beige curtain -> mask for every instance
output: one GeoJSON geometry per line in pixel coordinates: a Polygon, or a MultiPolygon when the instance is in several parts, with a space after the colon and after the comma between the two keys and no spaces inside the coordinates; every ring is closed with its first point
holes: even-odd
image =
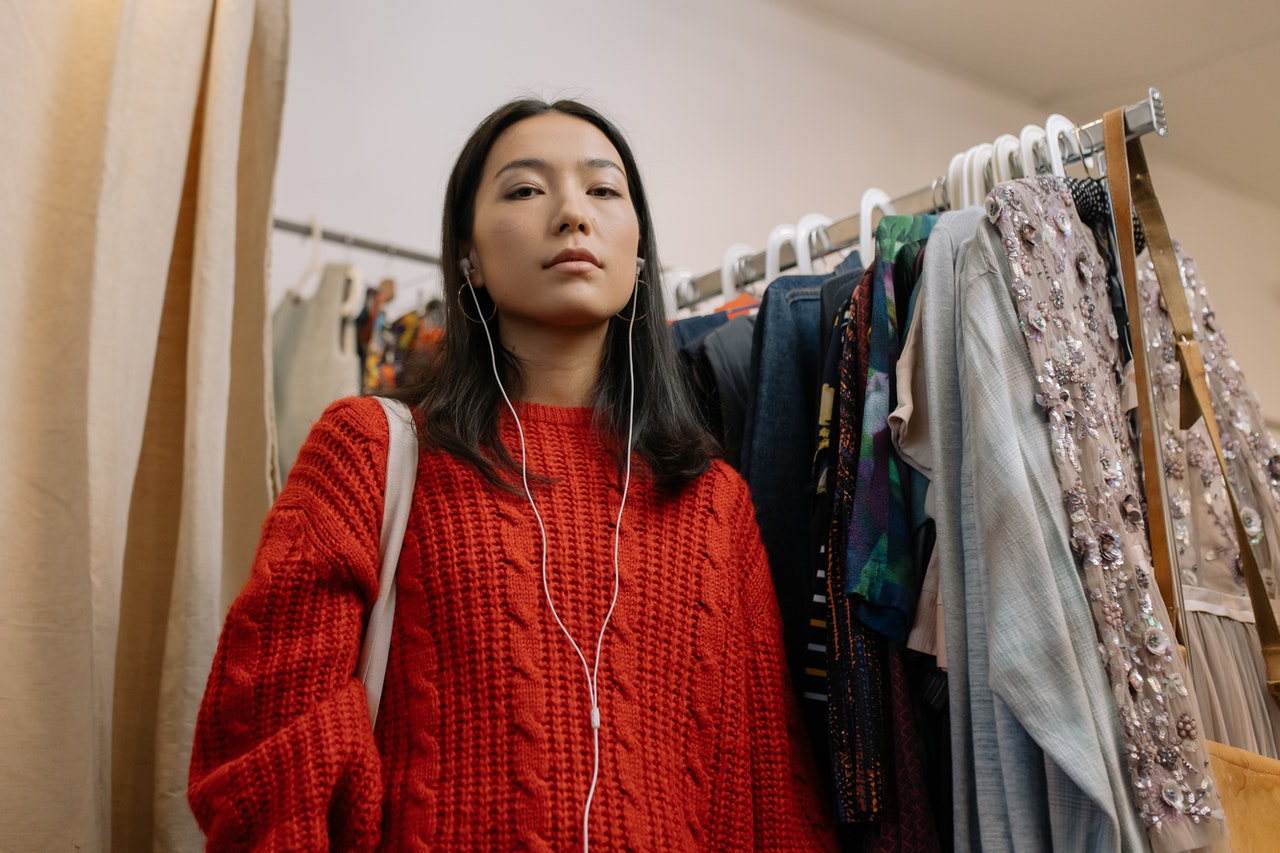
{"type": "Polygon", "coordinates": [[[266,260],[288,38],[288,0],[0,0],[0,273],[6,305],[0,312],[0,469],[0,846],[7,850],[195,850],[204,844],[185,803],[186,771],[195,715],[225,609],[243,581],[270,497],[271,425],[266,300],[266,260]]]}

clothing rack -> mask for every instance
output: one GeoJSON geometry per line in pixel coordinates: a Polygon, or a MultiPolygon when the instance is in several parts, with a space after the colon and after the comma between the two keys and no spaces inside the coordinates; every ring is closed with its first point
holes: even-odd
{"type": "MultiPolygon", "coordinates": [[[[1151,133],[1167,136],[1167,121],[1162,96],[1156,88],[1149,88],[1148,98],[1124,108],[1126,139],[1132,139],[1151,133]]],[[[950,209],[945,176],[934,179],[930,185],[891,200],[892,206],[898,215],[913,215],[935,213],[950,209]]],[[[860,214],[854,214],[814,233],[824,253],[837,251],[857,246],[860,233],[860,214]]],[[[722,271],[718,269],[699,276],[681,288],[676,300],[678,308],[685,308],[722,293],[722,271]]],[[[1074,163],[1103,151],[1102,118],[1078,127],[1074,135],[1078,150],[1072,148],[1064,152],[1063,163],[1074,163]]],[[[733,270],[734,282],[738,288],[761,280],[764,276],[766,253],[760,252],[740,259],[733,270]]],[[[788,243],[782,245],[780,253],[781,270],[796,266],[794,247],[788,243]]],[[[1055,142],[1061,146],[1061,136],[1055,142]]]]}
{"type": "Polygon", "coordinates": [[[397,258],[403,258],[421,263],[440,266],[440,258],[435,255],[385,242],[371,240],[345,233],[321,228],[313,223],[301,223],[279,218],[273,218],[273,227],[277,230],[291,232],[329,242],[341,244],[350,247],[380,253],[397,258]]]}

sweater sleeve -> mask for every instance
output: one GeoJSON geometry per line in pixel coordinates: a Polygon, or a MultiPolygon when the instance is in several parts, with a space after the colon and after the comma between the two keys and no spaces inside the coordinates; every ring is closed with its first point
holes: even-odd
{"type": "Polygon", "coordinates": [[[743,484],[733,541],[741,543],[745,568],[742,605],[749,634],[747,711],[750,718],[754,845],[756,850],[836,850],[830,816],[785,661],[781,617],[768,562],[747,490],[743,484]]]}
{"type": "Polygon", "coordinates": [[[351,399],[332,404],[310,432],[285,487],[266,519],[248,584],[230,607],[197,719],[189,781],[188,799],[212,850],[368,850],[377,846],[382,812],[381,768],[362,684],[354,676],[365,616],[376,595],[388,430],[378,401],[351,399]]]}

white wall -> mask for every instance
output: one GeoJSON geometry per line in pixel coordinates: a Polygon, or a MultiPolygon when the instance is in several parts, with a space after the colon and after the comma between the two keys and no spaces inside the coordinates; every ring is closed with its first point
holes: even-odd
{"type": "MultiPolygon", "coordinates": [[[[718,267],[725,247],[738,241],[762,246],[771,227],[816,210],[838,218],[855,212],[863,190],[878,185],[893,197],[930,184],[956,151],[1044,118],[1043,112],[905,59],[848,30],[829,31],[823,24],[762,0],[648,0],[644,3],[478,2],[440,4],[393,0],[356,4],[339,0],[309,0],[294,4],[292,45],[276,203],[277,215],[436,252],[445,181],[457,151],[476,122],[499,104],[521,94],[580,97],[602,108],[624,127],[642,164],[665,264],[702,272],[718,267]]],[[[1247,201],[1162,160],[1157,139],[1147,145],[1172,230],[1197,258],[1237,355],[1269,411],[1280,414],[1280,376],[1272,376],[1271,341],[1280,328],[1280,279],[1260,251],[1247,252],[1243,240],[1280,231],[1280,209],[1247,201]]],[[[272,291],[277,299],[307,266],[304,238],[277,235],[272,291]]],[[[419,265],[352,253],[370,277],[387,273],[432,289],[435,279],[419,265]]],[[[352,254],[338,246],[327,246],[325,260],[352,254]]],[[[1171,131],[1194,118],[1172,112],[1171,131]]]]}

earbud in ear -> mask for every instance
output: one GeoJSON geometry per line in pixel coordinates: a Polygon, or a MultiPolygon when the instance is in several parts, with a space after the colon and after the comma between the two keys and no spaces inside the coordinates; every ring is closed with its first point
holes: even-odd
{"type": "Polygon", "coordinates": [[[641,257],[637,257],[637,275],[643,272],[645,265],[645,260],[641,257]]]}
{"type": "Polygon", "coordinates": [[[467,257],[464,257],[459,260],[459,268],[461,273],[465,277],[469,274],[472,268],[471,263],[467,257]]]}

